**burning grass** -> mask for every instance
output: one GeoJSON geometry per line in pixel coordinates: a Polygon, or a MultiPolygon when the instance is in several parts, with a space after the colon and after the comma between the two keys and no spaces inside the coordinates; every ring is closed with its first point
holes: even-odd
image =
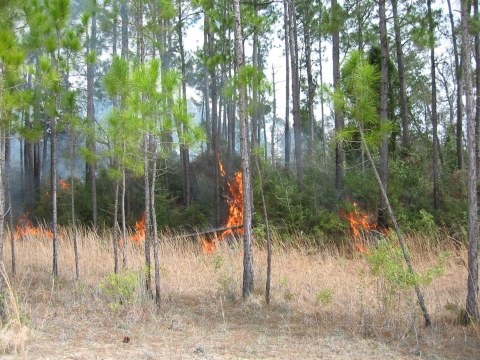
{"type": "MultiPolygon", "coordinates": [[[[292,235],[290,245],[280,246],[280,234],[274,234],[274,244],[271,305],[266,305],[263,298],[266,273],[266,253],[261,243],[254,247],[255,271],[255,292],[245,303],[241,298],[242,272],[242,249],[240,244],[220,242],[216,251],[209,255],[203,254],[201,237],[173,239],[175,234],[163,234],[160,242],[162,299],[162,308],[158,311],[143,287],[143,248],[139,245],[129,246],[129,268],[136,276],[131,299],[116,304],[115,294],[105,292],[102,287],[114,267],[110,232],[96,234],[85,230],[79,230],[79,247],[81,266],[81,281],[75,281],[73,246],[68,233],[60,239],[59,278],[54,284],[51,277],[51,242],[47,238],[29,236],[17,242],[17,278],[11,279],[12,293],[17,301],[22,334],[29,334],[23,348],[27,358],[203,358],[215,359],[242,358],[312,358],[343,359],[347,358],[380,359],[390,358],[401,359],[473,359],[480,353],[480,336],[475,326],[465,327],[458,324],[466,294],[466,251],[462,248],[453,248],[445,264],[445,274],[424,289],[426,301],[434,323],[433,329],[426,329],[412,290],[407,289],[388,297],[384,281],[371,275],[367,261],[353,244],[346,244],[341,248],[311,246],[303,237],[292,235]]],[[[435,263],[436,254],[448,247],[438,238],[426,243],[419,238],[409,237],[415,265],[420,271],[435,263]]],[[[21,352],[16,348],[2,345],[3,358],[15,358],[21,352]]],[[[10,254],[8,243],[4,254],[10,254]]]]}

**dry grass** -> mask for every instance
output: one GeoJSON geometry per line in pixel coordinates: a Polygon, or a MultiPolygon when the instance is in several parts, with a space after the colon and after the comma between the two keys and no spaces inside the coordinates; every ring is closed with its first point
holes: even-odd
{"type": "MultiPolygon", "coordinates": [[[[47,239],[27,239],[17,242],[17,277],[11,280],[12,312],[15,323],[0,334],[0,350],[6,359],[21,357],[36,359],[183,359],[194,358],[217,359],[239,358],[410,359],[480,359],[480,336],[476,326],[463,327],[457,323],[466,297],[466,251],[462,248],[454,248],[445,266],[447,272],[423,290],[434,324],[431,329],[425,328],[412,290],[387,298],[384,281],[370,275],[367,261],[349,243],[340,249],[311,247],[301,239],[291,238],[302,246],[274,247],[271,304],[267,305],[264,300],[266,273],[266,253],[260,245],[254,248],[256,290],[248,301],[241,300],[242,272],[242,248],[222,244],[217,252],[209,256],[202,253],[200,239],[171,239],[171,233],[161,238],[161,269],[162,305],[159,311],[143,289],[143,281],[139,281],[132,302],[111,307],[113,300],[102,291],[100,285],[114,268],[110,233],[93,234],[85,231],[79,235],[81,279],[76,282],[72,243],[69,234],[64,234],[60,243],[59,278],[54,282],[51,276],[51,241],[47,239]]],[[[420,270],[435,264],[435,254],[446,247],[439,238],[428,245],[421,239],[412,237],[407,240],[413,248],[415,266],[420,270]]],[[[128,248],[129,269],[142,273],[144,256],[141,247],[128,248]]],[[[8,243],[4,253],[11,254],[8,243]]]]}

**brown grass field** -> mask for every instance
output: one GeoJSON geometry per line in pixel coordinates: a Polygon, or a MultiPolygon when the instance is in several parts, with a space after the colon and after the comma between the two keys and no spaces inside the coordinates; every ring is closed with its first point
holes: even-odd
{"type": "Polygon", "coordinates": [[[144,257],[142,247],[128,246],[128,268],[140,275],[131,301],[120,304],[100,286],[113,269],[113,254],[110,233],[93,234],[85,231],[79,234],[81,278],[76,281],[73,245],[68,233],[60,239],[59,258],[60,277],[54,282],[51,275],[52,253],[51,240],[46,238],[26,238],[16,241],[17,277],[11,275],[10,242],[5,245],[5,261],[9,283],[6,302],[10,320],[0,331],[0,358],[7,359],[339,359],[480,359],[480,328],[476,325],[464,326],[458,323],[466,296],[466,250],[461,246],[454,247],[443,243],[440,237],[428,245],[423,238],[408,237],[415,267],[419,271],[435,264],[436,254],[448,248],[451,252],[445,264],[445,274],[422,288],[433,323],[432,328],[426,328],[413,289],[403,290],[393,295],[387,292],[384,280],[370,274],[370,268],[364,256],[349,243],[341,247],[311,247],[299,238],[292,238],[290,246],[279,246],[275,236],[272,268],[271,305],[265,303],[266,252],[263,246],[254,247],[255,292],[246,302],[241,299],[242,273],[242,250],[240,246],[221,245],[216,253],[209,255],[203,253],[200,239],[173,239],[167,235],[161,237],[161,309],[157,308],[144,288],[142,278],[144,257]]]}

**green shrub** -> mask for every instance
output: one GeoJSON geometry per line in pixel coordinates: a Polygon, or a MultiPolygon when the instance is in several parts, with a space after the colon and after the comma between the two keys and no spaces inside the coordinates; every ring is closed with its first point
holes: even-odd
{"type": "Polygon", "coordinates": [[[109,306],[113,309],[118,309],[122,305],[127,304],[131,304],[133,300],[139,279],[138,273],[127,269],[124,273],[110,273],[106,275],[102,284],[100,284],[100,288],[103,292],[110,300],[109,306]]]}

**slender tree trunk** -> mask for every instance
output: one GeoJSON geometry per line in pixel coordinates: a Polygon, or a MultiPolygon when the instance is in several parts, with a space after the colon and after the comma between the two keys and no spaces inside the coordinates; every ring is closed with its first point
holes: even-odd
{"type": "Polygon", "coordinates": [[[273,105],[272,103],[273,111],[272,123],[271,134],[271,160],[272,164],[275,164],[275,149],[276,139],[275,135],[276,125],[277,112],[276,114],[277,109],[276,94],[276,90],[275,75],[276,73],[273,64],[272,65],[272,82],[273,90],[272,88],[273,100],[273,105]]]}
{"type": "MultiPolygon", "coordinates": [[[[91,60],[87,64],[87,117],[89,125],[89,132],[87,136],[87,148],[94,158],[96,151],[95,138],[95,120],[94,97],[95,64],[91,60]]],[[[92,220],[94,228],[97,228],[97,202],[96,179],[96,167],[95,160],[91,159],[90,161],[87,161],[87,167],[86,171],[87,177],[87,184],[91,187],[92,203],[92,220]]],[[[90,38],[88,42],[87,56],[93,54],[96,50],[96,10],[92,13],[91,24],[91,31],[90,38]]]]}
{"type": "Polygon", "coordinates": [[[434,209],[440,209],[440,197],[439,166],[439,151],[438,138],[437,101],[436,76],[435,55],[434,32],[434,22],[431,7],[431,0],[427,0],[429,26],[430,46],[431,79],[432,95],[432,115],[431,115],[433,142],[433,183],[434,209]]]}
{"type": "Polygon", "coordinates": [[[465,322],[467,323],[479,321],[478,300],[478,234],[479,236],[478,223],[477,182],[476,167],[475,125],[473,115],[472,86],[470,53],[469,16],[469,8],[467,0],[461,0],[461,7],[462,52],[462,58],[466,106],[467,130],[468,175],[467,176],[468,200],[468,238],[469,240],[468,261],[467,294],[466,303],[465,322]]]}
{"type": "Polygon", "coordinates": [[[154,271],[155,281],[155,302],[160,309],[161,303],[160,263],[159,256],[159,245],[158,232],[156,220],[155,199],[155,186],[157,174],[157,161],[156,156],[157,150],[156,137],[153,140],[153,154],[155,154],[153,157],[152,182],[151,183],[151,197],[150,195],[151,203],[152,221],[153,229],[153,233],[154,261],[155,267],[154,271]]]}
{"type": "Polygon", "coordinates": [[[398,11],[397,0],[392,0],[392,7],[394,23],[395,39],[396,50],[397,56],[397,60],[399,83],[399,93],[400,111],[402,123],[402,145],[404,149],[408,149],[410,145],[409,125],[408,116],[408,108],[406,90],[406,85],[403,52],[401,38],[400,27],[398,15],[398,11]]]}
{"type": "MultiPolygon", "coordinates": [[[[125,270],[128,266],[127,251],[128,242],[127,244],[126,223],[126,210],[125,206],[126,200],[126,171],[124,166],[122,169],[122,185],[121,206],[122,226],[123,248],[122,247],[123,253],[123,267],[125,270]]],[[[125,150],[125,146],[124,144],[124,148],[125,150]]]]}
{"type": "MultiPolygon", "coordinates": [[[[207,153],[211,153],[212,149],[212,143],[211,145],[212,138],[211,134],[210,103],[210,81],[208,67],[205,61],[204,68],[204,95],[205,117],[205,124],[207,139],[207,153]]],[[[208,40],[209,28],[210,28],[208,15],[205,11],[204,16],[204,55],[205,59],[209,59],[209,44],[208,40]]]]}
{"type": "MultiPolygon", "coordinates": [[[[474,36],[475,62],[476,62],[475,69],[475,86],[476,90],[475,103],[475,130],[476,156],[477,180],[480,175],[478,171],[480,167],[480,36],[477,31],[474,36]]],[[[479,0],[473,0],[474,13],[474,17],[475,21],[479,20],[479,0]]]]}
{"type": "Polygon", "coordinates": [[[295,0],[288,0],[289,18],[289,34],[290,56],[292,75],[292,88],[293,110],[293,121],[295,145],[295,151],[294,149],[295,157],[297,180],[300,188],[303,188],[303,175],[301,130],[300,107],[300,84],[299,77],[298,58],[297,35],[297,31],[295,9],[295,0]]]}
{"type": "Polygon", "coordinates": [[[73,128],[72,130],[71,138],[70,161],[70,185],[71,207],[72,235],[73,240],[75,263],[75,269],[76,279],[79,280],[80,278],[80,267],[78,246],[77,231],[76,223],[75,206],[75,191],[74,193],[75,185],[74,179],[75,159],[75,136],[73,128]]]}
{"type": "Polygon", "coordinates": [[[57,221],[57,191],[56,180],[57,176],[56,161],[57,155],[56,150],[56,138],[57,134],[56,129],[56,117],[52,115],[51,120],[51,135],[50,139],[51,145],[51,154],[50,152],[51,160],[51,180],[51,190],[52,212],[53,234],[53,269],[52,271],[54,278],[58,278],[58,244],[57,221]]]}
{"type": "MultiPolygon", "coordinates": [[[[119,182],[117,179],[115,182],[114,195],[115,199],[114,200],[114,210],[113,233],[113,241],[114,263],[114,273],[117,274],[119,273],[119,268],[118,243],[118,208],[119,186],[119,182]]],[[[122,245],[125,246],[125,242],[122,242],[122,245]]]]}
{"type": "Polygon", "coordinates": [[[151,243],[150,218],[151,220],[150,212],[151,206],[149,174],[149,166],[150,162],[149,157],[149,139],[150,137],[146,132],[143,137],[143,146],[144,178],[144,182],[145,188],[144,192],[145,198],[145,256],[146,288],[148,293],[152,295],[151,278],[151,252],[150,247],[151,243]]]}
{"type": "Polygon", "coordinates": [[[457,40],[455,31],[455,27],[452,9],[451,4],[451,0],[447,0],[452,37],[456,73],[457,83],[457,111],[456,134],[456,142],[457,162],[457,166],[459,170],[463,168],[463,141],[462,137],[463,131],[462,132],[463,124],[463,109],[462,94],[463,82],[462,69],[460,64],[458,51],[457,40]]]}
{"type": "Polygon", "coordinates": [[[285,135],[285,168],[289,169],[290,165],[291,139],[290,134],[290,125],[289,121],[290,109],[290,64],[289,66],[290,56],[289,34],[290,32],[289,28],[290,26],[289,22],[288,9],[288,0],[284,0],[284,22],[285,54],[285,72],[286,76],[285,91],[285,135]]]}
{"type": "MultiPolygon", "coordinates": [[[[250,155],[248,140],[248,132],[246,88],[246,84],[241,83],[239,87],[239,98],[240,138],[242,165],[243,193],[244,195],[243,201],[244,213],[244,236],[243,283],[242,294],[244,299],[247,299],[253,291],[253,263],[252,240],[252,214],[251,212],[253,199],[251,197],[251,186],[250,155]]],[[[236,55],[236,63],[238,72],[241,74],[244,68],[245,64],[243,48],[243,42],[240,11],[240,0],[234,0],[235,43],[236,55]]]]}
{"type": "Polygon", "coordinates": [[[6,210],[8,213],[9,230],[11,243],[11,254],[12,274],[14,278],[16,275],[16,260],[15,241],[14,236],[13,213],[12,195],[11,182],[12,162],[11,155],[11,124],[9,124],[6,131],[5,146],[5,154],[6,190],[7,197],[9,208],[6,210]]]}
{"type": "MultiPolygon", "coordinates": [[[[382,197],[384,200],[388,212],[392,221],[403,255],[409,271],[411,274],[415,274],[411,261],[409,253],[402,234],[399,227],[395,216],[392,209],[388,198],[387,191],[383,184],[381,177],[378,172],[376,168],[375,163],[372,156],[370,152],[364,135],[363,128],[361,124],[359,124],[359,128],[362,142],[364,146],[365,150],[373,171],[379,185],[382,197]]],[[[423,295],[418,284],[415,284],[415,290],[419,304],[423,314],[425,322],[425,327],[430,327],[432,323],[431,324],[431,319],[427,309],[423,295]]]]}
{"type": "MultiPolygon", "coordinates": [[[[0,318],[3,322],[6,318],[5,305],[4,301],[5,297],[5,287],[6,279],[4,278],[5,274],[4,258],[5,230],[4,232],[5,224],[5,185],[4,181],[5,177],[5,166],[4,168],[5,160],[5,128],[4,109],[0,109],[0,270],[0,318]]],[[[3,88],[0,92],[0,100],[3,96],[3,88]]]]}
{"type": "MultiPolygon", "coordinates": [[[[188,143],[184,143],[180,145],[181,152],[182,174],[182,179],[184,202],[185,207],[189,207],[191,203],[190,184],[190,174],[189,151],[189,147],[188,143]]],[[[182,95],[184,111],[184,116],[188,116],[187,111],[186,76],[186,69],[184,49],[183,42],[183,26],[182,19],[183,13],[181,7],[181,0],[178,3],[179,20],[178,29],[178,38],[180,54],[181,63],[182,81],[182,95]]],[[[187,127],[183,126],[182,125],[184,133],[188,131],[187,127]]]]}
{"type": "MultiPolygon", "coordinates": [[[[380,33],[381,55],[381,77],[380,100],[380,123],[385,124],[388,120],[388,88],[389,84],[388,65],[388,53],[387,30],[385,12],[385,0],[379,0],[379,25],[380,33]]],[[[387,192],[388,186],[388,138],[386,134],[382,134],[382,138],[380,148],[380,177],[384,188],[387,192]]],[[[387,212],[385,199],[382,196],[378,216],[378,224],[384,228],[388,228],[387,219],[387,212]]]]}
{"type": "Polygon", "coordinates": [[[307,77],[307,104],[308,112],[309,134],[309,141],[308,154],[311,159],[314,153],[315,139],[315,123],[314,104],[315,88],[313,82],[312,61],[311,57],[312,53],[311,46],[311,20],[310,9],[308,5],[305,7],[304,22],[304,32],[305,54],[307,77]]]}
{"type": "MultiPolygon", "coordinates": [[[[340,25],[336,23],[332,35],[332,55],[333,77],[333,81],[334,89],[338,90],[340,86],[340,54],[339,31],[340,25]]],[[[335,145],[335,169],[336,189],[341,193],[343,192],[344,184],[344,165],[345,157],[342,143],[338,140],[335,145]]],[[[334,114],[335,122],[335,132],[338,133],[343,129],[343,122],[344,124],[343,116],[339,111],[335,110],[334,114]]],[[[338,5],[337,0],[331,0],[331,7],[334,14],[338,11],[338,5]]]]}

